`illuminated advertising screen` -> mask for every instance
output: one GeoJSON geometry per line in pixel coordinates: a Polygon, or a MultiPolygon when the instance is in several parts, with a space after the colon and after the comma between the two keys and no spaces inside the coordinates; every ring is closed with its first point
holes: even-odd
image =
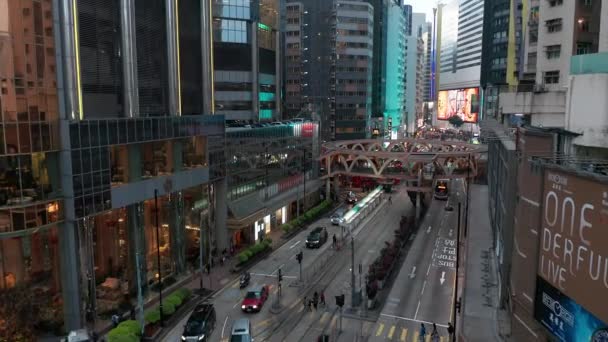
{"type": "Polygon", "coordinates": [[[477,123],[479,114],[479,88],[474,88],[456,89],[439,91],[437,105],[437,120],[447,120],[451,117],[457,115],[466,123],[477,123]]]}
{"type": "Polygon", "coordinates": [[[544,175],[543,197],[541,215],[540,239],[539,244],[537,294],[535,300],[535,316],[546,328],[563,341],[590,341],[588,335],[594,333],[599,326],[606,328],[608,324],[608,302],[598,298],[608,298],[608,210],[608,185],[598,180],[548,168],[544,175]]]}

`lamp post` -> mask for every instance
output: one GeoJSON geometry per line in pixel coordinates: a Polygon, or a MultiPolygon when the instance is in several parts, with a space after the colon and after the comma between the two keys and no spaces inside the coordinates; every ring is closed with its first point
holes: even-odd
{"type": "Polygon", "coordinates": [[[160,232],[159,219],[158,196],[158,190],[156,189],[154,190],[155,212],[156,236],[157,248],[157,260],[158,274],[159,294],[159,298],[160,326],[163,327],[164,325],[163,311],[162,290],[162,276],[161,269],[160,246],[160,232]]]}

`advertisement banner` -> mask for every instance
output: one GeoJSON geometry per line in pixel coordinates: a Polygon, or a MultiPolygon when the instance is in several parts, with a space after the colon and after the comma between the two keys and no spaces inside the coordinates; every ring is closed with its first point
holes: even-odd
{"type": "Polygon", "coordinates": [[[447,90],[439,91],[437,103],[437,120],[447,120],[451,117],[457,115],[466,123],[477,123],[479,114],[479,88],[475,87],[476,88],[470,88],[447,90]]]}
{"type": "Polygon", "coordinates": [[[608,334],[607,325],[602,322],[596,317],[551,285],[541,277],[537,276],[536,295],[534,314],[535,318],[550,332],[560,340],[565,342],[576,341],[603,342],[608,342],[608,334]]]}
{"type": "MultiPolygon", "coordinates": [[[[543,201],[541,214],[540,241],[538,263],[538,275],[549,284],[603,322],[608,322],[608,184],[572,173],[546,168],[544,175],[543,201]]],[[[537,301],[543,300],[537,296],[537,301]]]]}

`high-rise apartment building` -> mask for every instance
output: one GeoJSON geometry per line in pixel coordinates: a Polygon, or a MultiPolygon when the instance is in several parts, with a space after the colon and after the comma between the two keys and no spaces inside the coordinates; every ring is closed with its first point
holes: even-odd
{"type": "Polygon", "coordinates": [[[367,136],[369,118],[371,114],[371,70],[373,50],[373,10],[370,4],[359,1],[341,1],[302,0],[286,2],[284,17],[285,33],[284,68],[285,106],[288,117],[304,117],[321,120],[321,135],[325,140],[338,139],[363,138],[367,136]]]}
{"type": "Polygon", "coordinates": [[[406,131],[408,135],[412,135],[418,126],[418,119],[423,107],[425,87],[429,86],[426,76],[427,70],[425,66],[426,58],[426,48],[424,39],[426,34],[426,30],[428,27],[425,14],[419,13],[413,13],[412,17],[410,34],[406,35],[406,49],[405,88],[406,103],[405,108],[405,115],[406,131]]]}
{"type": "Polygon", "coordinates": [[[214,87],[215,109],[217,113],[225,115],[226,120],[264,121],[280,118],[281,100],[281,72],[279,46],[280,48],[279,19],[279,0],[255,0],[251,1],[235,0],[213,0],[213,35],[214,87]]]}

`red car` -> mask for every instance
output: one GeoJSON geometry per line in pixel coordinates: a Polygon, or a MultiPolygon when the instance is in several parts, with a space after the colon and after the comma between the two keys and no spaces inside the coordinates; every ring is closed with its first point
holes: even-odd
{"type": "Polygon", "coordinates": [[[266,285],[262,285],[249,290],[246,295],[242,302],[241,308],[245,312],[259,312],[267,299],[269,295],[269,287],[266,285]]]}

